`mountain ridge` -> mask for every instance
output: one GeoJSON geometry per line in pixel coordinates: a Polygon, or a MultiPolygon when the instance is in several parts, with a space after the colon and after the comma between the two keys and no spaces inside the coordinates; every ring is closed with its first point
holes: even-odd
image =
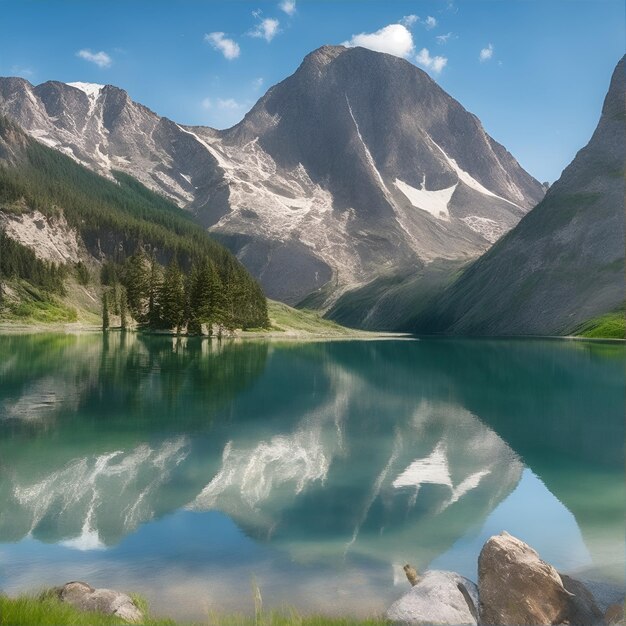
{"type": "Polygon", "coordinates": [[[307,55],[296,72],[268,90],[239,123],[227,130],[181,125],[152,113],[115,86],[90,87],[91,95],[78,87],[50,81],[36,87],[0,78],[0,111],[22,124],[31,135],[103,174],[118,168],[176,201],[232,250],[263,285],[268,296],[293,304],[319,291],[320,308],[328,309],[342,294],[365,285],[379,277],[430,264],[435,259],[471,260],[484,251],[543,197],[543,186],[523,170],[506,149],[488,136],[478,119],[442,90],[426,73],[402,59],[361,48],[325,46],[307,55]]]}
{"type": "Polygon", "coordinates": [[[572,332],[589,320],[624,308],[624,215],[626,144],[626,55],[619,61],[613,73],[598,124],[587,145],[581,149],[548,191],[543,201],[523,218],[520,223],[471,266],[418,317],[411,327],[419,332],[440,332],[454,334],[517,334],[560,335],[572,332]]]}

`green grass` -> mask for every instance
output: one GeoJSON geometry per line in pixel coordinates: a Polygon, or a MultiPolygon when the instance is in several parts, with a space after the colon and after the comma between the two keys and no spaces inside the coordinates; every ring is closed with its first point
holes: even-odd
{"type": "MultiPolygon", "coordinates": [[[[94,613],[81,612],[51,596],[44,595],[39,597],[31,596],[23,596],[13,599],[0,595],[0,626],[116,626],[126,623],[115,617],[94,613]]],[[[209,613],[201,622],[183,624],[167,619],[148,617],[141,623],[147,626],[387,626],[388,622],[382,619],[376,618],[361,620],[349,618],[333,618],[321,616],[304,616],[291,609],[286,609],[279,611],[262,612],[254,616],[239,614],[222,615],[209,613]]],[[[145,603],[133,596],[133,600],[145,609],[145,603]]]]}
{"type": "MultiPolygon", "coordinates": [[[[13,599],[0,595],[0,626],[115,626],[127,623],[118,618],[101,614],[80,612],[68,605],[61,602],[54,597],[45,597],[23,596],[13,599]]],[[[149,618],[143,623],[147,626],[175,626],[174,621],[149,618]]]]}
{"type": "Polygon", "coordinates": [[[330,320],[324,319],[318,312],[305,309],[295,309],[282,303],[272,301],[268,301],[268,312],[272,329],[286,332],[291,331],[314,334],[323,334],[343,336],[354,334],[353,330],[342,326],[330,320]]]}
{"type": "Polygon", "coordinates": [[[13,281],[10,285],[10,291],[8,295],[5,294],[5,301],[0,307],[0,318],[4,321],[32,324],[40,323],[44,324],[69,323],[77,321],[77,312],[75,308],[67,305],[57,297],[24,281],[13,281]]]}
{"type": "Polygon", "coordinates": [[[626,339],[626,317],[624,311],[610,313],[588,321],[576,329],[574,334],[578,336],[592,338],[601,338],[626,339]]]}

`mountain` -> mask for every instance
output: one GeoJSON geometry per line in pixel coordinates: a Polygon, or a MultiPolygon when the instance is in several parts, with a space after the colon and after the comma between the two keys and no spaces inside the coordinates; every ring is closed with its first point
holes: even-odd
{"type": "Polygon", "coordinates": [[[545,191],[503,147],[486,134],[478,119],[442,90],[428,75],[403,59],[361,48],[325,46],[308,55],[294,74],[269,90],[239,124],[227,130],[183,126],[154,114],[116,87],[51,81],[35,87],[21,78],[0,79],[0,112],[12,117],[37,139],[107,176],[117,169],[134,176],[145,185],[170,197],[225,243],[263,284],[268,296],[294,304],[315,293],[315,305],[326,310],[345,293],[412,268],[423,268],[436,259],[466,261],[476,258],[541,200],[545,191]]]}
{"type": "MultiPolygon", "coordinates": [[[[39,143],[27,135],[14,123],[0,117],[0,277],[0,311],[3,316],[28,317],[31,312],[37,321],[74,321],[58,297],[68,296],[67,279],[75,289],[73,305],[100,314],[100,295],[103,286],[110,286],[119,300],[119,281],[132,296],[123,276],[133,255],[145,252],[145,262],[137,260],[138,265],[148,266],[148,254],[156,261],[151,270],[156,284],[161,265],[176,263],[189,270],[195,264],[208,263],[215,271],[213,292],[223,294],[222,308],[234,310],[236,326],[263,326],[267,318],[267,305],[261,289],[235,257],[194,222],[189,214],[161,196],[151,191],[126,174],[114,171],[114,181],[103,178],[64,155],[39,143]],[[52,310],[61,317],[50,320],[44,316],[52,310]],[[24,301],[37,310],[24,309],[24,301]]],[[[148,267],[134,267],[143,282],[148,267]]]]}
{"type": "Polygon", "coordinates": [[[468,269],[414,323],[413,328],[421,332],[494,335],[501,334],[561,335],[574,331],[586,321],[623,308],[625,296],[624,289],[624,214],[626,142],[626,57],[622,57],[614,71],[598,125],[590,140],[547,193],[545,199],[513,229],[468,269]]]}

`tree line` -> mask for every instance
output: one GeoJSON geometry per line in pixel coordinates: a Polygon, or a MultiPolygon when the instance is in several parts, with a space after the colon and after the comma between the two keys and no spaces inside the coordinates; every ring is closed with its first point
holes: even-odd
{"type": "Polygon", "coordinates": [[[110,315],[119,316],[121,329],[127,329],[133,321],[143,328],[154,330],[171,330],[194,335],[220,333],[238,328],[257,328],[269,326],[265,297],[256,284],[242,278],[240,274],[227,267],[222,273],[214,262],[206,256],[193,262],[185,273],[175,257],[164,267],[157,262],[154,254],[150,255],[142,247],[122,264],[109,262],[101,268],[101,281],[104,286],[102,304],[103,329],[110,327],[110,315]]]}

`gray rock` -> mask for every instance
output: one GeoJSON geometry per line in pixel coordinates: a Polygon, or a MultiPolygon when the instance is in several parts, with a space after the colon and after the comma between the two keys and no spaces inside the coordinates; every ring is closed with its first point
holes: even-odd
{"type": "Polygon", "coordinates": [[[476,585],[469,580],[453,572],[432,570],[426,572],[416,585],[389,608],[386,614],[386,618],[396,624],[418,625],[423,624],[477,625],[477,615],[478,595],[476,585]]]}
{"type": "Polygon", "coordinates": [[[77,581],[67,583],[58,590],[58,598],[81,611],[101,613],[118,617],[128,622],[140,622],[144,617],[141,611],[127,594],[108,589],[95,589],[86,583],[77,581]]]}
{"type": "Polygon", "coordinates": [[[564,587],[573,596],[568,599],[569,606],[568,615],[568,623],[572,625],[585,626],[600,624],[604,624],[604,614],[598,606],[594,597],[588,588],[582,582],[564,574],[560,574],[561,579],[564,587]]]}

